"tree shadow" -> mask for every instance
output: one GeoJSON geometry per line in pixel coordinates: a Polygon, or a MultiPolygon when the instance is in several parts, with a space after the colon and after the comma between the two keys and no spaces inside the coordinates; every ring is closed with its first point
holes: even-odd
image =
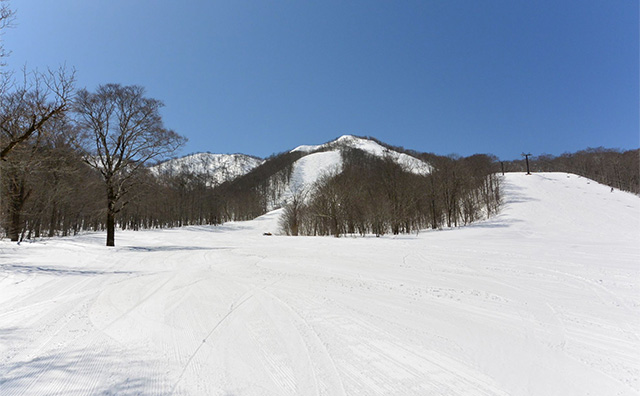
{"type": "Polygon", "coordinates": [[[24,274],[46,274],[58,276],[65,276],[69,275],[76,276],[93,276],[102,275],[125,274],[135,274],[135,271],[112,271],[90,270],[82,270],[66,268],[61,268],[47,267],[39,265],[4,264],[0,265],[0,271],[24,274]]]}
{"type": "Polygon", "coordinates": [[[186,251],[199,251],[216,250],[220,250],[231,249],[227,247],[211,247],[189,246],[131,246],[129,247],[125,247],[122,249],[135,252],[163,252],[186,251]]]}
{"type": "Polygon", "coordinates": [[[503,187],[502,197],[503,195],[503,199],[502,206],[515,203],[521,203],[539,201],[539,199],[534,198],[528,195],[523,193],[525,189],[521,187],[514,185],[507,185],[503,187]]]}
{"type": "MultiPolygon", "coordinates": [[[[143,395],[159,394],[159,389],[170,390],[170,385],[162,372],[153,369],[153,362],[136,359],[128,359],[124,356],[131,356],[131,352],[116,351],[102,352],[83,349],[63,350],[29,359],[11,361],[2,364],[0,372],[0,394],[26,394],[35,393],[53,395],[143,395]]],[[[12,331],[20,329],[3,329],[12,331]]]]}
{"type": "Polygon", "coordinates": [[[490,220],[474,223],[467,225],[467,227],[472,228],[486,228],[490,229],[501,228],[508,228],[515,224],[524,222],[523,220],[515,219],[492,219],[490,220]]]}

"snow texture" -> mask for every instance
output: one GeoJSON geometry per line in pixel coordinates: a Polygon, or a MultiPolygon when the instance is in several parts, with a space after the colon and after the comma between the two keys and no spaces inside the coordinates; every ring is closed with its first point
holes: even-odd
{"type": "Polygon", "coordinates": [[[329,151],[313,153],[301,158],[294,163],[293,169],[289,186],[289,191],[285,192],[285,201],[289,198],[291,194],[302,192],[309,189],[323,176],[329,176],[335,173],[339,173],[342,168],[342,158],[340,152],[336,151],[329,151]]]}
{"type": "MultiPolygon", "coordinates": [[[[530,175],[508,173],[504,178],[505,207],[499,216],[466,228],[425,232],[412,236],[351,238],[263,236],[263,232],[276,232],[279,210],[254,220],[218,226],[117,233],[117,248],[103,248],[104,233],[18,244],[0,240],[0,395],[118,394],[125,395],[638,395],[640,391],[640,267],[640,198],[574,175],[547,173],[530,175]]],[[[329,162],[332,154],[307,159],[329,162]]]]}
{"type": "Polygon", "coordinates": [[[263,160],[243,154],[222,154],[198,153],[166,161],[149,168],[155,175],[162,174],[177,175],[181,173],[186,173],[198,175],[205,178],[207,185],[214,186],[233,179],[249,172],[254,168],[263,163],[263,160]]]}

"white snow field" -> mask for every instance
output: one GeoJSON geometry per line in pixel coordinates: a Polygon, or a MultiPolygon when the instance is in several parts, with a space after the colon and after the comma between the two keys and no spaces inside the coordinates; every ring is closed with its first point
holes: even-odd
{"type": "Polygon", "coordinates": [[[549,173],[531,175],[507,174],[504,179],[505,207],[499,216],[473,226],[407,236],[354,238],[262,236],[263,231],[276,231],[277,210],[254,221],[221,226],[116,233],[116,248],[103,247],[104,233],[14,245],[0,241],[0,395],[11,395],[325,395],[639,395],[640,389],[640,198],[571,174],[549,173]]]}

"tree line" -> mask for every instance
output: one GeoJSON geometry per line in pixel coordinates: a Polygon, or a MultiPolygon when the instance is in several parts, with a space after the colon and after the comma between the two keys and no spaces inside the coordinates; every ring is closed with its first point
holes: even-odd
{"type": "MultiPolygon", "coordinates": [[[[115,229],[141,229],[213,224],[234,220],[249,220],[279,206],[290,184],[294,163],[307,153],[286,152],[272,156],[248,174],[216,186],[203,176],[186,171],[159,175],[150,172],[148,165],[171,155],[185,143],[185,138],[165,127],[160,114],[162,101],[147,97],[143,87],[104,83],[93,91],[75,88],[75,72],[64,67],[43,72],[25,70],[17,76],[0,67],[0,229],[10,240],[71,235],[81,232],[107,230],[107,246],[115,245],[115,229]]],[[[393,147],[373,139],[387,148],[427,161],[434,168],[429,175],[415,175],[388,157],[380,158],[355,149],[340,147],[343,158],[343,172],[327,175],[306,190],[294,191],[284,210],[282,230],[291,235],[394,234],[416,232],[420,229],[450,227],[467,224],[497,212],[500,203],[499,164],[494,156],[446,157],[393,147]]],[[[603,149],[590,149],[561,157],[541,156],[532,158],[533,170],[573,172],[622,189],[639,193],[638,149],[625,152],[603,149]]],[[[0,31],[12,24],[13,12],[0,0],[0,31]]],[[[508,171],[523,170],[523,160],[504,163],[508,171]]],[[[0,65],[5,52],[0,43],[0,65]]]]}
{"type": "Polygon", "coordinates": [[[435,229],[467,224],[496,213],[500,204],[500,183],[496,173],[498,168],[495,157],[484,155],[476,155],[464,158],[454,156],[444,157],[427,154],[433,169],[429,175],[420,175],[411,172],[389,157],[380,158],[356,149],[341,150],[343,158],[343,167],[340,173],[326,175],[307,190],[296,191],[285,207],[280,222],[281,231],[288,235],[332,235],[337,237],[345,234],[376,235],[410,233],[427,228],[435,229]]]}
{"type": "MultiPolygon", "coordinates": [[[[103,84],[93,92],[75,87],[75,71],[63,67],[45,72],[23,70],[19,79],[1,63],[0,76],[0,224],[12,241],[30,237],[65,235],[83,230],[106,229],[107,235],[106,246],[114,246],[116,224],[126,227],[131,221],[129,211],[124,211],[130,204],[160,185],[149,176],[146,166],[151,162],[170,155],[187,140],[172,130],[165,128],[160,112],[163,102],[146,96],[144,88],[135,85],[103,84]]],[[[5,0],[0,0],[0,31],[12,26],[15,14],[5,0]]],[[[144,224],[143,215],[134,209],[134,215],[140,218],[134,226],[144,224]]],[[[0,42],[0,59],[7,55],[0,42]]]]}
{"type": "MultiPolygon", "coordinates": [[[[559,156],[544,154],[529,159],[531,172],[563,172],[572,173],[589,178],[603,184],[622,190],[631,192],[635,194],[640,194],[640,149],[621,151],[623,150],[600,148],[589,148],[573,153],[565,153],[559,156]]],[[[506,172],[522,172],[527,170],[524,160],[515,160],[502,163],[506,172]]]]}
{"type": "MultiPolygon", "coordinates": [[[[124,211],[133,202],[139,203],[141,198],[162,187],[149,173],[147,166],[150,161],[169,155],[182,145],[185,139],[173,131],[165,128],[159,113],[162,102],[145,96],[143,87],[112,84],[100,85],[94,93],[84,89],[73,91],[73,75],[61,73],[50,75],[43,88],[38,85],[39,74],[33,73],[33,85],[11,89],[0,93],[0,193],[1,223],[8,236],[14,241],[27,237],[66,235],[84,230],[107,230],[107,246],[114,246],[116,223],[124,227],[131,223],[131,209],[124,211]]],[[[150,219],[136,210],[134,216],[140,217],[134,227],[138,228],[150,219]]]]}

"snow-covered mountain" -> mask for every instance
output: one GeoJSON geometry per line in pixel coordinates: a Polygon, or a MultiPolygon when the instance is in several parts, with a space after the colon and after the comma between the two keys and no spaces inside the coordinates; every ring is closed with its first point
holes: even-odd
{"type": "Polygon", "coordinates": [[[343,151],[349,149],[359,150],[374,157],[391,159],[408,171],[416,174],[425,175],[432,171],[432,166],[428,163],[412,156],[386,147],[374,140],[350,135],[344,135],[332,141],[317,145],[303,145],[273,159],[265,161],[252,156],[241,154],[221,154],[199,153],[167,161],[149,168],[156,175],[164,174],[175,175],[186,174],[205,179],[208,186],[217,186],[224,182],[236,179],[255,169],[256,173],[250,181],[242,180],[243,184],[259,183],[261,191],[267,191],[268,200],[267,207],[273,209],[280,207],[298,192],[309,189],[324,175],[339,173],[343,166],[343,151]]]}
{"type": "Polygon", "coordinates": [[[409,171],[418,174],[427,174],[431,172],[432,168],[429,164],[412,156],[389,149],[383,146],[374,140],[358,137],[351,135],[344,135],[334,140],[320,145],[301,145],[290,151],[295,152],[303,152],[312,153],[320,151],[338,151],[346,148],[357,149],[377,157],[383,158],[387,157],[392,159],[409,171]]]}
{"type": "Polygon", "coordinates": [[[157,175],[162,174],[177,175],[186,173],[204,177],[208,186],[214,186],[233,179],[247,173],[264,162],[262,159],[243,154],[224,154],[196,153],[179,158],[172,159],[151,167],[150,170],[157,175]]]}
{"type": "Polygon", "coordinates": [[[308,153],[294,163],[289,183],[286,187],[279,202],[274,202],[274,208],[279,206],[297,192],[310,188],[321,176],[333,173],[339,173],[342,168],[342,158],[341,151],[345,149],[355,149],[360,150],[370,155],[381,158],[390,158],[409,172],[425,175],[432,171],[431,165],[415,157],[386,148],[376,141],[351,135],[344,135],[332,141],[318,145],[301,145],[290,151],[293,153],[300,152],[308,153]]]}

